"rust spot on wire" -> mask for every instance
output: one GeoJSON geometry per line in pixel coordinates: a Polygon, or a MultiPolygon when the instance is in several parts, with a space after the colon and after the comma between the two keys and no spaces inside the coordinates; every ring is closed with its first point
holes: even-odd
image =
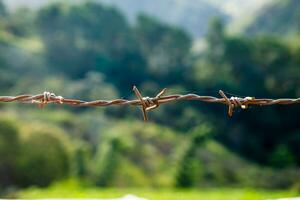
{"type": "Polygon", "coordinates": [[[242,98],[238,97],[232,97],[228,98],[222,90],[218,91],[222,98],[220,98],[209,96],[202,96],[195,94],[186,94],[184,95],[180,94],[168,95],[164,96],[166,88],[162,90],[154,97],[143,97],[135,85],[132,89],[137,97],[137,99],[131,100],[121,99],[105,100],[101,100],[87,101],[75,99],[68,99],[61,96],[57,96],[53,93],[49,92],[44,92],[43,94],[31,95],[5,96],[0,96],[0,102],[18,102],[39,104],[39,108],[44,108],[48,103],[64,104],[74,106],[89,106],[93,107],[108,106],[118,105],[119,106],[131,105],[132,106],[141,106],[142,111],[144,120],[147,121],[148,119],[147,112],[148,112],[157,108],[162,104],[169,103],[180,100],[193,101],[198,101],[210,103],[219,103],[224,104],[228,106],[228,115],[231,117],[233,114],[235,108],[247,109],[249,106],[254,105],[264,106],[277,104],[282,105],[300,104],[300,98],[290,99],[292,98],[270,99],[257,99],[253,97],[246,97],[242,98]]]}

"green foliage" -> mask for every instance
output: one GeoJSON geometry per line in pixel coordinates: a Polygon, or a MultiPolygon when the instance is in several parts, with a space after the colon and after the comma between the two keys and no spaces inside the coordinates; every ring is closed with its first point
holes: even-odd
{"type": "Polygon", "coordinates": [[[5,5],[4,5],[2,0],[0,2],[0,18],[6,17],[8,13],[7,12],[5,5]]]}
{"type": "MultiPolygon", "coordinates": [[[[206,52],[207,57],[198,59],[200,60],[195,66],[194,71],[196,82],[200,85],[207,85],[207,87],[199,86],[197,90],[204,90],[207,88],[213,88],[217,91],[220,87],[238,94],[245,94],[249,96],[279,98],[283,96],[289,96],[296,97],[298,93],[297,85],[299,85],[298,78],[298,74],[295,69],[294,53],[291,46],[273,37],[263,37],[249,38],[223,35],[221,25],[215,22],[216,25],[212,27],[210,35],[217,35],[218,42],[213,41],[210,37],[208,41],[209,46],[206,52]],[[223,53],[217,54],[215,49],[223,53]]],[[[297,122],[293,120],[299,111],[297,106],[292,114],[286,110],[275,106],[275,109],[257,109],[251,108],[245,112],[239,112],[235,114],[239,117],[231,119],[228,123],[223,120],[223,115],[218,122],[218,127],[220,128],[216,137],[225,144],[241,155],[258,163],[270,165],[269,158],[275,148],[288,140],[295,137],[295,130],[297,126],[297,122]],[[225,129],[228,134],[223,134],[225,129]],[[280,116],[288,116],[283,118],[280,116]]],[[[282,165],[289,166],[291,162],[283,162],[282,165]]],[[[219,118],[219,110],[216,110],[216,118],[219,118]]],[[[292,153],[291,157],[297,157],[296,154],[292,153]]],[[[207,110],[201,107],[203,111],[207,110]]]]}
{"type": "Polygon", "coordinates": [[[212,60],[211,61],[215,62],[215,64],[220,64],[220,63],[222,60],[225,52],[224,45],[224,40],[225,34],[224,29],[224,25],[220,19],[216,18],[214,18],[210,23],[206,39],[209,46],[208,51],[208,56],[211,56],[208,58],[212,60]]]}
{"type": "Polygon", "coordinates": [[[59,69],[64,70],[66,74],[76,78],[81,77],[87,72],[93,70],[108,71],[107,67],[111,66],[116,61],[109,58],[114,54],[121,54],[129,48],[129,44],[126,40],[130,39],[129,28],[126,22],[120,14],[115,9],[104,7],[99,4],[90,2],[82,5],[78,5],[70,6],[62,4],[53,4],[41,10],[38,15],[37,19],[38,26],[46,46],[46,53],[48,58],[51,62],[52,66],[59,69]],[[62,52],[65,57],[60,57],[62,52]]]}
{"type": "Polygon", "coordinates": [[[17,128],[14,124],[14,122],[10,121],[2,120],[1,118],[0,125],[0,155],[1,159],[0,166],[0,186],[3,187],[7,185],[11,185],[15,183],[17,176],[16,171],[17,163],[20,151],[20,144],[18,132],[17,128]]]}
{"type": "Polygon", "coordinates": [[[143,123],[129,122],[132,126],[128,126],[128,123],[120,123],[116,126],[106,131],[100,139],[100,142],[96,160],[97,165],[95,171],[99,173],[95,182],[102,186],[144,186],[148,185],[157,186],[170,186],[172,183],[172,178],[174,171],[168,167],[171,164],[176,164],[176,159],[175,154],[180,146],[180,141],[175,136],[173,132],[169,129],[151,124],[144,125],[143,123]],[[167,156],[173,154],[173,156],[167,156]]]}
{"type": "Polygon", "coordinates": [[[293,155],[290,151],[288,147],[285,145],[280,145],[276,147],[276,148],[273,152],[270,157],[270,162],[272,166],[279,167],[285,167],[291,165],[293,165],[295,163],[295,159],[293,155]]]}
{"type": "Polygon", "coordinates": [[[299,22],[300,18],[300,8],[299,1],[295,0],[285,0],[283,1],[279,0],[275,0],[262,10],[258,15],[255,20],[245,31],[246,33],[251,34],[262,34],[285,35],[295,35],[299,34],[300,28],[299,22]]]}
{"type": "Polygon", "coordinates": [[[135,28],[135,33],[140,44],[142,53],[146,59],[149,67],[149,71],[150,75],[154,76],[154,80],[158,81],[162,84],[171,84],[182,78],[183,73],[187,68],[187,61],[189,53],[191,46],[191,40],[187,33],[180,29],[163,24],[151,18],[144,15],[140,15],[138,19],[137,24],[135,28]],[[167,82],[165,79],[166,76],[169,76],[167,82]]]}
{"type": "Polygon", "coordinates": [[[203,199],[212,200],[251,200],[272,199],[276,199],[284,197],[294,197],[300,194],[295,191],[266,190],[246,188],[204,188],[195,190],[187,189],[184,190],[159,188],[154,189],[146,188],[108,188],[86,187],[86,185],[79,181],[72,181],[65,181],[54,184],[46,189],[35,188],[31,188],[18,192],[16,197],[23,198],[56,198],[58,195],[62,198],[116,198],[123,197],[129,194],[131,194],[151,200],[180,200],[184,199],[193,200],[203,199]]]}
{"type": "Polygon", "coordinates": [[[105,156],[103,160],[102,159],[103,166],[100,173],[98,178],[97,179],[96,184],[100,186],[112,186],[111,184],[116,176],[116,169],[119,164],[120,166],[120,163],[118,162],[120,159],[120,151],[121,145],[119,140],[117,139],[112,139],[110,142],[109,148],[107,151],[105,156]]]}
{"type": "Polygon", "coordinates": [[[182,161],[180,161],[179,165],[180,167],[177,173],[176,180],[176,186],[184,188],[191,187],[195,186],[198,180],[196,180],[197,172],[199,169],[197,165],[197,160],[194,159],[195,157],[196,152],[197,148],[201,148],[202,144],[206,142],[209,137],[207,137],[211,134],[211,130],[210,130],[205,126],[201,126],[199,127],[193,131],[194,133],[192,137],[188,148],[183,156],[182,161]]]}
{"type": "Polygon", "coordinates": [[[287,188],[297,183],[300,176],[299,171],[293,167],[281,169],[275,169],[267,167],[262,167],[240,158],[234,153],[229,151],[223,146],[211,140],[205,140],[201,145],[190,147],[183,158],[179,166],[180,166],[176,181],[177,186],[182,187],[201,186],[201,187],[226,185],[229,186],[260,187],[273,189],[278,188],[287,188]]]}
{"type": "Polygon", "coordinates": [[[27,133],[24,137],[22,141],[22,151],[20,157],[18,161],[20,175],[19,176],[19,184],[22,186],[36,185],[37,186],[45,186],[49,185],[52,181],[60,179],[64,177],[68,174],[69,168],[69,154],[64,142],[64,140],[60,134],[63,133],[52,132],[55,131],[48,128],[46,129],[42,129],[27,133]]]}
{"type": "Polygon", "coordinates": [[[74,170],[73,175],[80,178],[85,178],[89,175],[91,155],[91,148],[89,148],[88,144],[81,142],[77,142],[80,144],[74,143],[76,144],[75,147],[76,148],[74,151],[74,160],[72,164],[74,165],[74,170]]]}
{"type": "MultiPolygon", "coordinates": [[[[297,184],[300,163],[299,110],[298,106],[285,107],[277,106],[257,108],[251,107],[243,112],[236,108],[234,115],[230,120],[225,117],[227,107],[190,101],[164,105],[149,114],[152,121],[158,123],[139,123],[135,121],[136,116],[140,116],[140,110],[127,107],[112,107],[99,109],[59,107],[52,105],[42,110],[23,105],[1,105],[1,115],[6,118],[12,118],[13,122],[0,121],[0,151],[2,158],[0,164],[0,182],[4,189],[9,185],[22,186],[45,186],[57,180],[70,176],[101,186],[131,187],[140,186],[152,186],[159,187],[176,185],[182,187],[219,186],[219,185],[276,188],[287,188],[297,184]],[[70,137],[73,145],[68,143],[70,137]],[[20,130],[15,129],[18,124],[20,130]],[[120,118],[126,120],[119,122],[120,118]]],[[[209,27],[206,35],[204,49],[196,55],[191,49],[195,41],[183,30],[161,22],[141,13],[135,24],[129,24],[119,10],[91,1],[76,4],[58,3],[51,4],[36,10],[18,9],[10,13],[0,2],[0,88],[3,95],[14,95],[22,93],[38,93],[46,90],[68,98],[76,98],[85,100],[123,98],[135,98],[130,90],[133,85],[138,85],[144,95],[154,96],[162,87],[169,87],[168,93],[196,93],[202,95],[216,95],[219,89],[247,96],[278,98],[285,97],[300,97],[299,87],[300,41],[298,37],[285,40],[279,37],[246,37],[239,35],[228,35],[222,20],[214,19],[209,27]]],[[[285,23],[283,32],[295,31],[291,26],[296,28],[298,4],[291,0],[285,0],[280,6],[277,12],[266,12],[279,19],[272,19],[271,25],[263,20],[262,26],[275,32],[279,24],[285,23]]]]}
{"type": "Polygon", "coordinates": [[[36,30],[34,29],[36,28],[34,25],[34,17],[32,12],[27,8],[21,8],[19,9],[13,13],[10,13],[6,20],[5,29],[10,33],[16,36],[21,37],[27,37],[31,35],[35,34],[36,30]]]}
{"type": "Polygon", "coordinates": [[[197,171],[196,165],[195,161],[196,162],[190,152],[188,152],[184,157],[184,158],[181,162],[181,168],[176,178],[176,186],[179,187],[186,188],[195,186],[196,181],[195,179],[195,175],[197,171]]]}

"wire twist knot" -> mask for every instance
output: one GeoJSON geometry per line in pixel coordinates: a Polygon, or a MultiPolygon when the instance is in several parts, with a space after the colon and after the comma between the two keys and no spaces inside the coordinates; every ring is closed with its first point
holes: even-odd
{"type": "Polygon", "coordinates": [[[223,98],[219,98],[211,96],[202,96],[195,94],[176,94],[163,96],[166,90],[166,89],[161,90],[155,97],[143,97],[136,87],[134,85],[133,89],[138,99],[129,100],[125,99],[102,100],[98,100],[88,101],[76,99],[65,99],[61,96],[57,96],[53,93],[47,92],[41,93],[43,94],[31,95],[5,96],[0,96],[0,103],[5,102],[13,102],[34,103],[39,104],[40,109],[41,108],[45,107],[48,103],[65,104],[78,107],[85,106],[110,106],[115,105],[122,106],[124,105],[141,106],[142,112],[145,121],[148,121],[147,112],[152,110],[158,108],[161,104],[168,103],[179,100],[194,101],[200,101],[210,103],[219,103],[224,104],[228,106],[228,115],[232,116],[235,108],[247,109],[249,105],[268,106],[277,104],[280,105],[285,105],[300,104],[300,98],[282,98],[278,99],[262,98],[257,99],[253,97],[235,97],[235,96],[228,98],[223,91],[220,90],[219,93],[223,98]]]}
{"type": "Polygon", "coordinates": [[[232,117],[234,110],[234,108],[238,108],[239,107],[243,109],[247,109],[249,105],[250,102],[256,98],[252,97],[244,97],[246,98],[232,97],[228,98],[222,90],[219,90],[219,93],[223,98],[225,102],[228,106],[228,114],[231,118],[232,117]]]}
{"type": "Polygon", "coordinates": [[[49,103],[53,102],[61,104],[63,104],[63,99],[65,99],[61,96],[57,96],[53,93],[45,91],[43,94],[43,97],[39,100],[32,100],[32,103],[37,103],[39,104],[39,108],[43,108],[49,103]]]}
{"type": "Polygon", "coordinates": [[[135,85],[133,88],[133,90],[138,99],[141,103],[142,110],[144,121],[148,121],[148,119],[147,112],[152,110],[158,108],[160,104],[159,100],[161,96],[165,93],[166,89],[167,88],[165,88],[158,93],[155,97],[155,98],[146,97],[142,97],[141,93],[139,91],[135,85]]]}

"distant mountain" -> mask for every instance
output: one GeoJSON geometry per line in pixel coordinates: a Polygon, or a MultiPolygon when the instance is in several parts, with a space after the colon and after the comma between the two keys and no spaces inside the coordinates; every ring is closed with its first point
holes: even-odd
{"type": "Polygon", "coordinates": [[[276,0],[262,9],[256,18],[250,26],[246,28],[245,32],[250,35],[259,34],[290,35],[295,35],[300,33],[300,0],[276,0]]]}
{"type": "MultiPolygon", "coordinates": [[[[243,19],[255,16],[257,11],[267,2],[272,0],[247,0],[249,1],[241,0],[92,0],[117,7],[127,16],[130,22],[134,22],[138,14],[143,13],[155,17],[161,21],[182,27],[195,37],[200,38],[205,35],[208,23],[211,19],[211,18],[216,16],[223,19],[223,21],[231,24],[236,21],[243,21],[243,19]]],[[[59,1],[57,0],[2,0],[10,9],[14,9],[20,6],[24,6],[32,8],[37,8],[45,4],[59,1]]],[[[72,3],[85,1],[87,0],[62,0],[72,3]]]]}
{"type": "MultiPolygon", "coordinates": [[[[156,17],[162,21],[180,26],[187,30],[195,37],[200,38],[206,33],[207,26],[212,17],[218,17],[228,24],[235,26],[239,30],[239,26],[245,26],[251,17],[252,18],[264,5],[273,0],[197,0],[97,0],[107,4],[114,5],[119,8],[133,21],[138,14],[142,12],[156,17]]],[[[231,25],[229,29],[232,29],[231,25]]]]}
{"type": "Polygon", "coordinates": [[[258,10],[262,7],[267,3],[273,0],[246,0],[248,1],[242,0],[207,0],[207,1],[216,6],[221,10],[233,18],[241,18],[253,16],[256,12],[258,10]]]}
{"type": "Polygon", "coordinates": [[[143,13],[148,15],[153,16],[164,22],[182,27],[194,36],[197,37],[202,37],[205,33],[207,28],[207,24],[209,20],[213,17],[217,16],[224,19],[225,21],[229,21],[229,16],[226,14],[219,8],[206,0],[194,0],[192,1],[176,0],[125,0],[99,0],[99,1],[110,5],[114,5],[123,11],[129,18],[132,23],[138,14],[143,13]]]}

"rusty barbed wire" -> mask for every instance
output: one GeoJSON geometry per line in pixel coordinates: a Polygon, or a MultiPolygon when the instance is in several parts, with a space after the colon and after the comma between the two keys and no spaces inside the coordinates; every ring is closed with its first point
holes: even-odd
{"type": "Polygon", "coordinates": [[[210,96],[202,96],[195,94],[184,94],[186,95],[178,94],[168,95],[164,96],[166,88],[162,90],[154,97],[143,97],[135,85],[134,85],[133,90],[137,98],[133,100],[121,99],[105,100],[101,100],[87,101],[75,99],[70,99],[55,95],[54,93],[46,92],[42,94],[32,95],[4,96],[0,96],[0,102],[18,102],[38,104],[40,108],[44,108],[48,103],[64,104],[81,107],[86,106],[93,106],[97,107],[118,105],[119,106],[127,105],[136,106],[140,106],[143,114],[144,121],[148,120],[147,112],[148,112],[157,108],[162,104],[169,103],[175,101],[181,100],[194,101],[200,101],[210,103],[217,103],[224,104],[228,106],[228,115],[231,117],[233,114],[235,108],[247,109],[251,105],[265,106],[277,104],[282,105],[300,104],[300,98],[293,99],[287,98],[275,99],[263,98],[257,99],[254,97],[243,97],[245,98],[231,96],[233,97],[228,98],[222,90],[219,91],[221,98],[210,96]]]}

